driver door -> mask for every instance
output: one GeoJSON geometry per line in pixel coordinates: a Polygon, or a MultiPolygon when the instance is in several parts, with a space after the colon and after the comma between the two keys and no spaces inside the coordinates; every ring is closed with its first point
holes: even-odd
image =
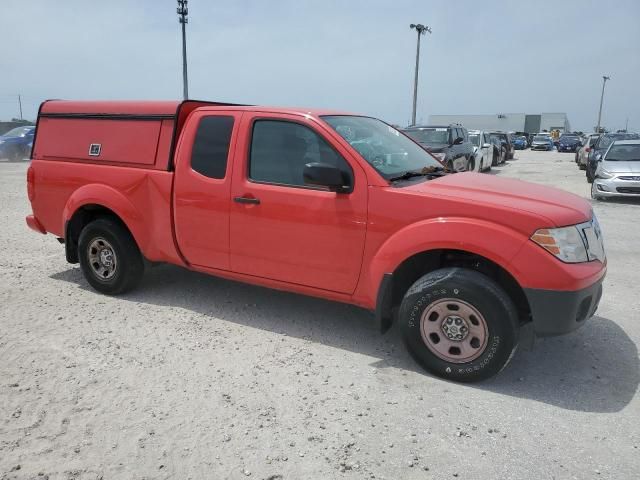
{"type": "Polygon", "coordinates": [[[342,147],[331,140],[322,126],[301,116],[255,112],[244,114],[242,122],[243,135],[239,138],[231,188],[230,231],[230,270],[244,274],[331,291],[349,294],[355,290],[359,276],[365,241],[367,214],[367,187],[366,174],[342,147]],[[330,163],[344,171],[350,178],[352,189],[349,193],[336,193],[323,188],[305,185],[302,173],[305,164],[314,162],[330,163]]]}

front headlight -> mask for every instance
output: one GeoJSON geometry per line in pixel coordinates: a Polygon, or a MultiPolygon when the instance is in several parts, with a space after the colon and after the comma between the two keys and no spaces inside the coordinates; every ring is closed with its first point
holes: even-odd
{"type": "Polygon", "coordinates": [[[546,250],[554,255],[562,261],[568,263],[577,263],[589,261],[587,250],[580,232],[576,226],[568,226],[570,227],[538,229],[531,237],[531,239],[546,250]]]}
{"type": "Polygon", "coordinates": [[[603,168],[597,172],[597,177],[604,179],[609,179],[614,177],[614,174],[610,172],[603,168]]]}

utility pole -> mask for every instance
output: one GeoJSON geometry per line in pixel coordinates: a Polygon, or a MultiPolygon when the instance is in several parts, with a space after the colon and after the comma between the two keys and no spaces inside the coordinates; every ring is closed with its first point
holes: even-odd
{"type": "Polygon", "coordinates": [[[21,100],[21,96],[22,95],[18,94],[18,102],[19,108],[20,120],[23,120],[23,114],[21,100]]]}
{"type": "Polygon", "coordinates": [[[599,111],[596,133],[600,133],[601,123],[601,118],[603,102],[604,94],[606,83],[610,78],[609,76],[603,75],[603,83],[601,97],[599,111]]]}
{"type": "Polygon", "coordinates": [[[416,61],[415,68],[414,87],[413,104],[412,117],[412,121],[411,126],[416,124],[417,92],[418,86],[419,66],[420,44],[421,36],[427,33],[432,33],[430,27],[419,24],[411,24],[409,28],[417,30],[417,42],[416,61]]]}
{"type": "Polygon", "coordinates": [[[177,0],[178,5],[177,12],[179,16],[179,22],[182,28],[182,49],[183,71],[183,96],[184,100],[188,100],[188,89],[187,66],[186,32],[186,25],[188,22],[187,14],[188,16],[188,7],[187,9],[188,0],[177,0]]]}

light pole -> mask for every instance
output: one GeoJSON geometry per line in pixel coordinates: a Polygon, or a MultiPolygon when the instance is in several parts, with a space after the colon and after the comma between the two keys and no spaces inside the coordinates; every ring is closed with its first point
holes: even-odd
{"type": "Polygon", "coordinates": [[[409,28],[417,30],[417,41],[416,62],[415,66],[414,89],[413,102],[412,117],[412,121],[411,126],[416,124],[417,93],[418,86],[419,64],[420,46],[420,42],[421,36],[427,33],[432,33],[430,27],[419,24],[411,24],[409,28]]]}
{"type": "Polygon", "coordinates": [[[187,14],[188,16],[188,7],[187,9],[188,0],[177,0],[178,5],[177,12],[179,16],[179,22],[182,28],[182,49],[183,71],[183,97],[185,100],[188,99],[188,89],[187,66],[186,34],[186,25],[188,22],[187,14]]]}
{"type": "Polygon", "coordinates": [[[603,75],[603,83],[601,97],[599,110],[597,127],[596,132],[596,133],[600,133],[601,119],[602,110],[604,94],[606,83],[610,78],[609,76],[603,75]]]}

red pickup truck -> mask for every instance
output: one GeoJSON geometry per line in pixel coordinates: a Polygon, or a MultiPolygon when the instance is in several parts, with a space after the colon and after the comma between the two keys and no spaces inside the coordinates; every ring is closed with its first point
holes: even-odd
{"type": "Polygon", "coordinates": [[[459,381],[485,380],[505,367],[526,331],[543,337],[573,331],[594,314],[601,296],[606,261],[599,224],[588,202],[562,191],[516,180],[473,173],[447,174],[440,163],[404,134],[376,118],[328,111],[258,107],[195,101],[173,102],[93,102],[47,101],[41,105],[27,184],[33,213],[26,222],[36,232],[54,234],[65,246],[67,261],[79,263],[88,283],[101,293],[116,295],[135,287],[149,262],[165,262],[217,276],[357,305],[372,311],[381,332],[397,321],[409,351],[421,365],[438,376],[459,381]]]}

